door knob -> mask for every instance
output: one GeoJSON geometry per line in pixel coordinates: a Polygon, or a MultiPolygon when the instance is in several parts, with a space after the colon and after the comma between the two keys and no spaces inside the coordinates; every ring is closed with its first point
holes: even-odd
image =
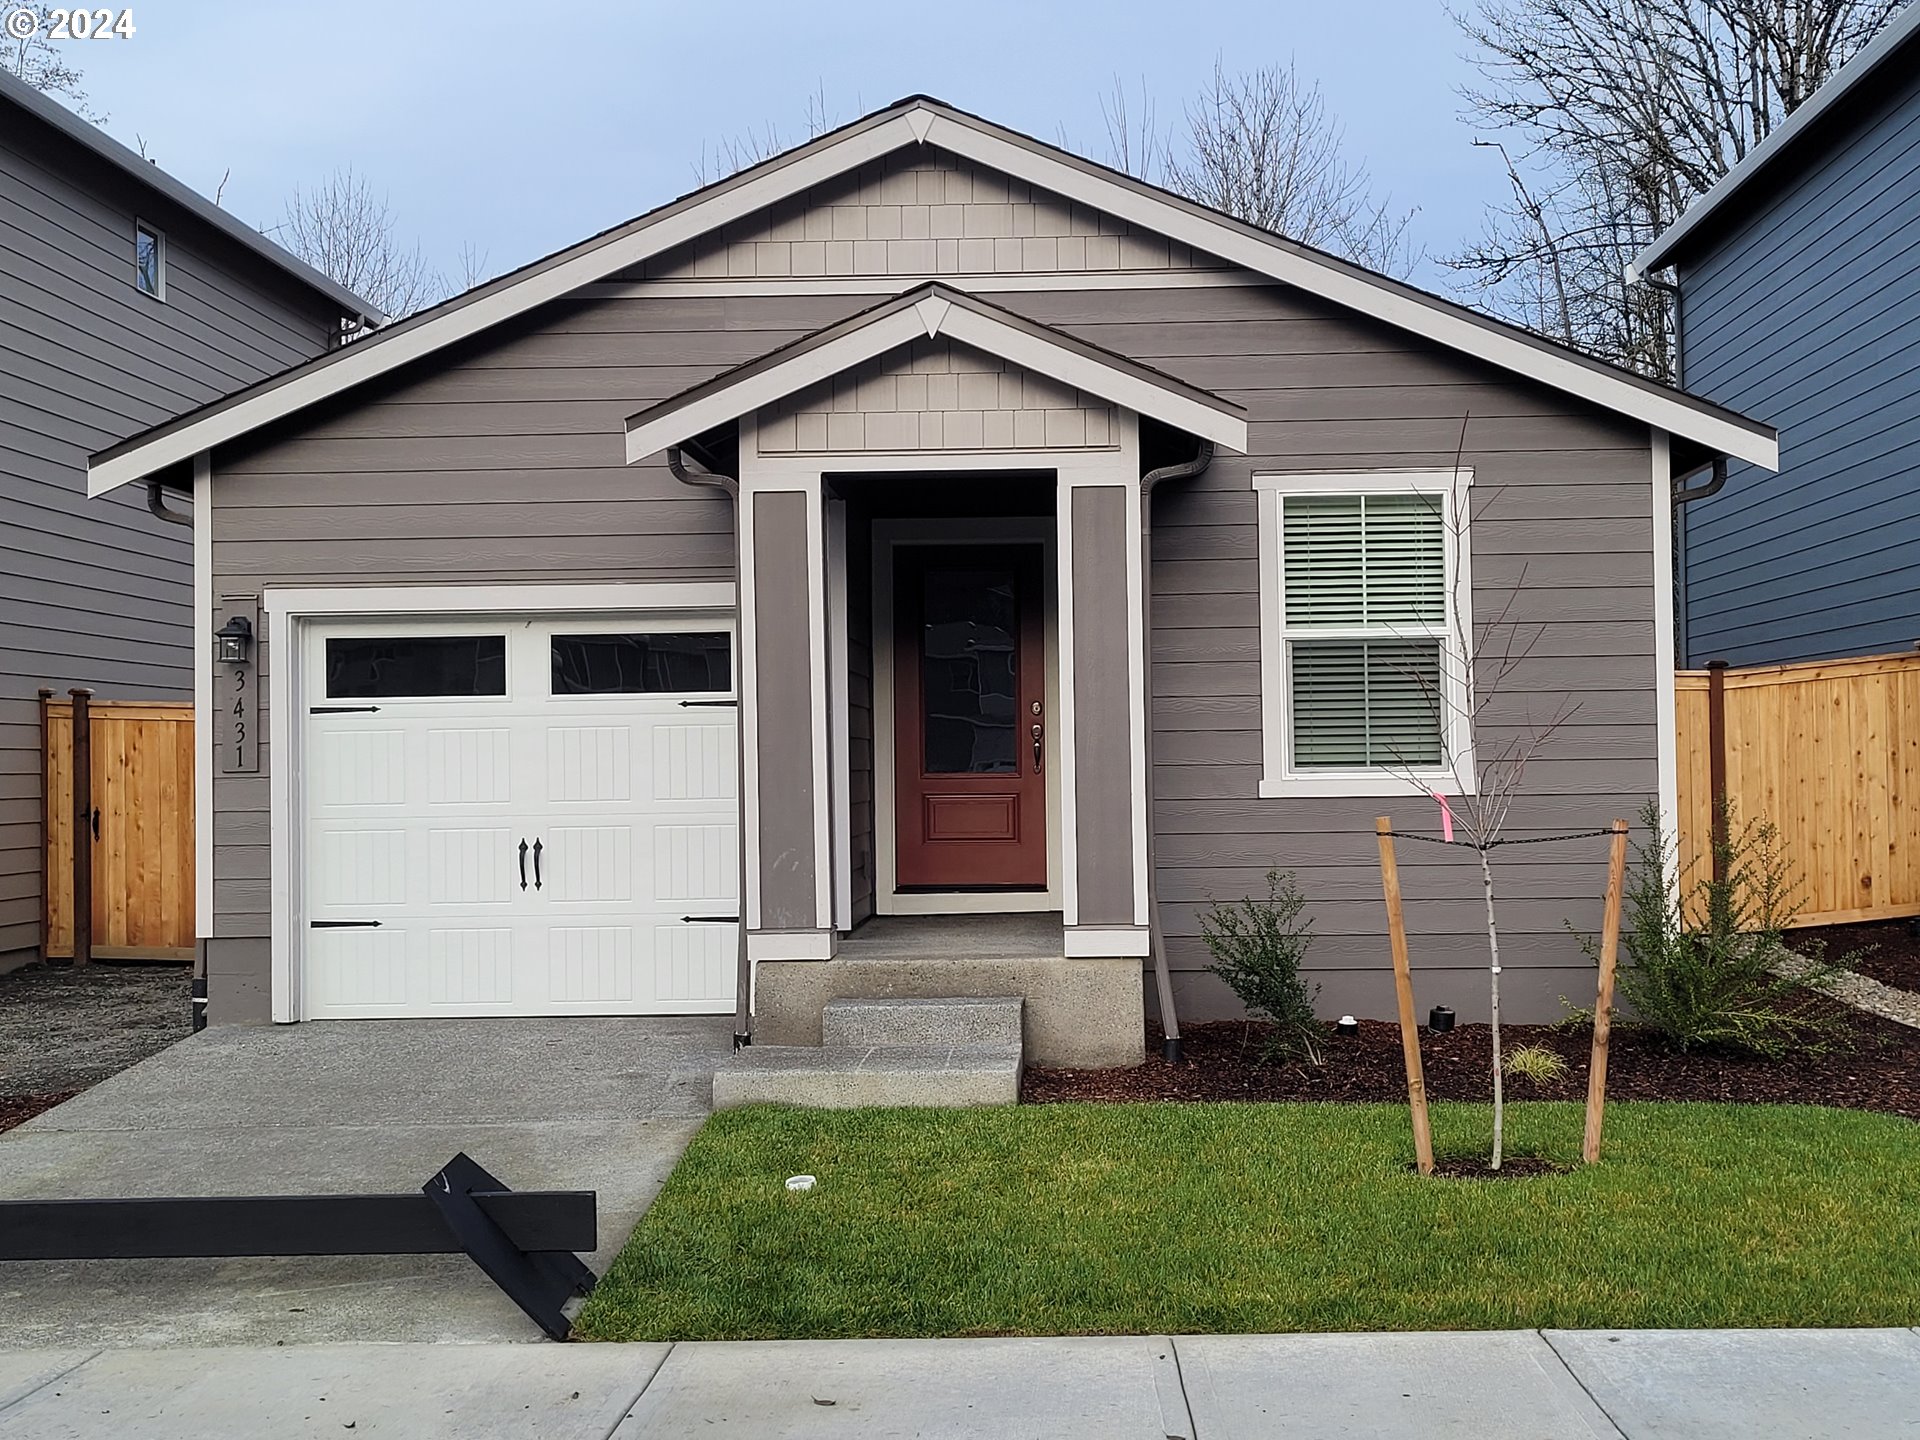
{"type": "Polygon", "coordinates": [[[1031,734],[1033,750],[1033,769],[1036,774],[1042,770],[1043,744],[1043,726],[1035,722],[1031,727],[1031,734]]]}

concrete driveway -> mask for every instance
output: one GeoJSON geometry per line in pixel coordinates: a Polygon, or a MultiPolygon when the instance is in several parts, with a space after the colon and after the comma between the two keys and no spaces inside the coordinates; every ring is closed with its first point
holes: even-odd
{"type": "MultiPolygon", "coordinates": [[[[214,1029],[189,1038],[0,1137],[0,1198],[414,1191],[462,1149],[513,1189],[586,1188],[598,1190],[600,1251],[587,1262],[602,1274],[710,1109],[712,1069],[730,1048],[730,1019],[542,1019],[312,1023],[286,1027],[214,1029]]],[[[536,1341],[542,1336],[465,1256],[0,1263],[0,1348],[260,1344],[342,1341],[536,1341]]]]}

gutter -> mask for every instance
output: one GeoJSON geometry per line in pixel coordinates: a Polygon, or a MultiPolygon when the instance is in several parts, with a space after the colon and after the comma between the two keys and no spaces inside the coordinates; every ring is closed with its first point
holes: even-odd
{"type": "Polygon", "coordinates": [[[746,812],[745,799],[746,767],[744,715],[748,696],[744,648],[740,642],[744,634],[743,586],[746,558],[744,554],[738,478],[715,471],[703,464],[698,472],[687,469],[683,446],[668,447],[665,460],[670,473],[684,484],[721,490],[733,502],[735,541],[735,603],[733,610],[735,630],[734,675],[738,709],[736,720],[736,772],[740,806],[737,834],[738,895],[736,1000],[733,1041],[735,1051],[752,1044],[752,1010],[753,970],[748,950],[746,812]]]}
{"type": "Polygon", "coordinates": [[[1216,450],[1213,441],[1201,438],[1193,459],[1154,469],[1141,476],[1142,647],[1144,652],[1142,674],[1146,758],[1146,825],[1149,938],[1163,1030],[1163,1059],[1176,1064],[1182,1057],[1182,1045],[1166,951],[1157,886],[1156,828],[1154,811],[1155,779],[1152,662],[1152,580],[1151,576],[1152,490],[1162,481],[1197,477],[1210,467],[1216,450]]]}

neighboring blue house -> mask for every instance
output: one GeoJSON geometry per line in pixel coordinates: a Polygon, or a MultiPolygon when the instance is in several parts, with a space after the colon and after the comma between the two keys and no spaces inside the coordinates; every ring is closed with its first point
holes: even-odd
{"type": "Polygon", "coordinates": [[[1676,581],[1682,665],[1722,658],[1737,665],[1905,650],[1920,640],[1920,6],[1911,6],[1634,261],[1635,274],[1674,269],[1680,292],[1680,382],[1687,390],[1776,425],[1782,449],[1778,474],[1733,461],[1721,492],[1679,507],[1676,581]]]}

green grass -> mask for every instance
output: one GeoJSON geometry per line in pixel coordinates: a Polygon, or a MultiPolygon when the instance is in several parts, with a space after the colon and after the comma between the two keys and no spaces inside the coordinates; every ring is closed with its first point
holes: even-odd
{"type": "MultiPolygon", "coordinates": [[[[605,1340],[1560,1327],[1862,1326],[1920,1324],[1920,1125],[1884,1115],[1813,1107],[1622,1103],[1608,1109],[1607,1152],[1600,1166],[1521,1180],[1433,1180],[1412,1175],[1405,1108],[1316,1104],[1052,1105],[966,1111],[811,1111],[763,1107],[719,1113],[706,1125],[583,1312],[580,1333],[605,1340]],[[782,1182],[796,1172],[820,1177],[812,1194],[788,1194],[782,1182]]],[[[1582,1126],[1578,1105],[1530,1103],[1509,1106],[1509,1153],[1576,1159],[1582,1126]]],[[[1470,1154],[1484,1147],[1486,1108],[1443,1104],[1433,1112],[1440,1153],[1470,1154]]]]}

